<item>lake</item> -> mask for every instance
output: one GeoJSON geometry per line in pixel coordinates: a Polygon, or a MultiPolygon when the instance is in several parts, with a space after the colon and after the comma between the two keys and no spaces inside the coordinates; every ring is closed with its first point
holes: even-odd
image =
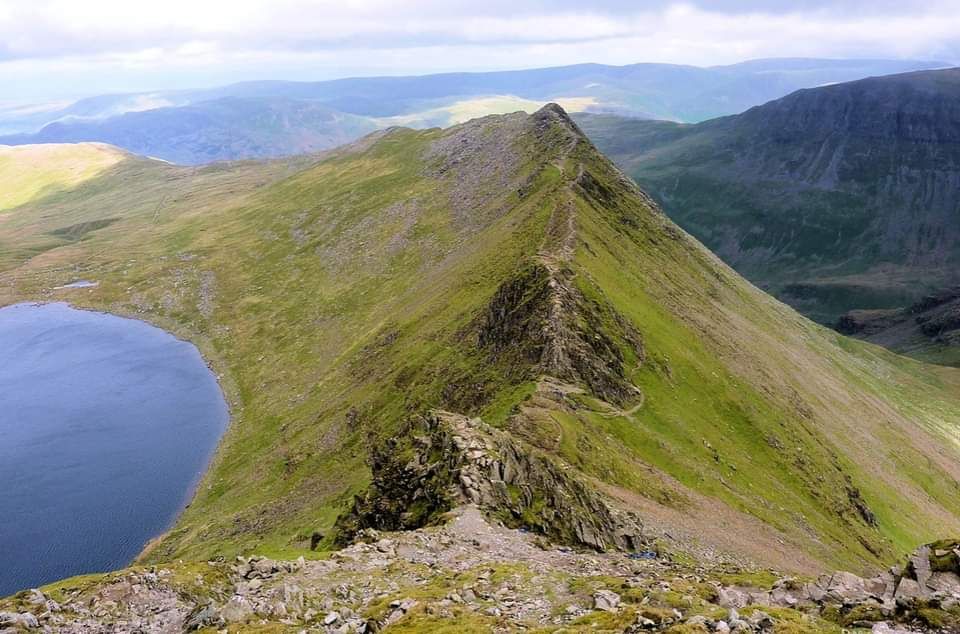
{"type": "Polygon", "coordinates": [[[216,379],[194,346],[143,322],[54,304],[18,304],[0,309],[0,596],[77,574],[110,570],[127,566],[149,540],[166,530],[183,509],[228,423],[228,409],[216,379]]]}

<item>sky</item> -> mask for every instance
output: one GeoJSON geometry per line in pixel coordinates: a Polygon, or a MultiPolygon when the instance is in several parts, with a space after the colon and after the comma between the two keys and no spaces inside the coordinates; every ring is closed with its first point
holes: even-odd
{"type": "Polygon", "coordinates": [[[767,57],[808,57],[918,59],[960,63],[960,0],[899,1],[879,0],[721,0],[710,2],[634,1],[508,0],[0,0],[0,103],[63,99],[104,93],[203,87],[250,79],[317,80],[360,75],[424,74],[433,72],[527,68],[587,62],[614,64],[661,62],[707,66],[767,57]]]}

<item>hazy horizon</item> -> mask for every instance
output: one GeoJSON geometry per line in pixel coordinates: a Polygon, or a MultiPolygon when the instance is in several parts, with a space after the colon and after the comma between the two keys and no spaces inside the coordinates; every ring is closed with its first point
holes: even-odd
{"type": "Polygon", "coordinates": [[[692,2],[604,0],[587,8],[570,1],[509,3],[496,0],[479,7],[470,3],[415,0],[397,5],[380,0],[344,3],[285,0],[192,1],[170,0],[162,4],[95,0],[81,5],[60,0],[38,0],[27,5],[13,0],[0,0],[0,81],[5,87],[1,103],[22,103],[72,99],[100,94],[200,88],[259,79],[317,81],[347,77],[493,71],[593,63],[616,65],[651,63],[714,66],[765,58],[806,58],[923,60],[955,65],[960,61],[960,13],[951,1],[930,2],[921,7],[905,7],[889,1],[832,3],[821,0],[795,2],[736,0],[692,2]]]}

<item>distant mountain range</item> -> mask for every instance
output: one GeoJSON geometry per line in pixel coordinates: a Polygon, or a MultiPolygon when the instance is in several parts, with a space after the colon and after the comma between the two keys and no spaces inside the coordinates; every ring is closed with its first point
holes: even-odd
{"type": "Polygon", "coordinates": [[[80,119],[51,123],[35,134],[5,137],[0,142],[11,145],[46,143],[74,143],[94,140],[121,147],[137,154],[154,157],[180,164],[195,164],[249,157],[267,158],[311,152],[344,144],[375,130],[379,127],[367,118],[336,111],[318,102],[275,97],[253,98],[224,97],[191,105],[130,112],[104,119],[80,119]]]}
{"type": "Polygon", "coordinates": [[[828,324],[850,309],[895,309],[960,280],[960,68],[899,74],[800,91],[737,115],[692,125],[609,116],[579,115],[579,122],[594,142],[664,206],[668,214],[745,276],[813,318],[828,324]]]}
{"type": "Polygon", "coordinates": [[[945,63],[933,61],[770,59],[707,68],[666,64],[639,64],[620,66],[585,64],[552,68],[484,73],[459,73],[404,77],[355,78],[318,82],[262,81],[240,83],[213,89],[95,96],[66,106],[14,108],[0,111],[0,144],[100,141],[181,164],[199,164],[217,160],[270,157],[323,150],[352,140],[371,130],[396,125],[424,128],[449,125],[479,116],[523,110],[530,112],[552,100],[572,112],[612,113],[630,117],[694,122],[739,112],[802,88],[912,70],[944,67],[945,63]]]}

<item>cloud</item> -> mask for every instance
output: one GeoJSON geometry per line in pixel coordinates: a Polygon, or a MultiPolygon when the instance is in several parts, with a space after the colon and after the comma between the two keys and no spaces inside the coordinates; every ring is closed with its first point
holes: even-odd
{"type": "Polygon", "coordinates": [[[917,6],[885,0],[834,2],[815,0],[719,0],[707,4],[610,0],[600,2],[492,0],[485,2],[413,0],[402,2],[377,0],[101,0],[0,0],[0,82],[20,79],[37,83],[67,70],[91,77],[111,78],[126,87],[134,70],[144,79],[166,78],[181,84],[259,77],[318,79],[351,74],[404,73],[545,66],[589,61],[617,64],[651,61],[712,65],[772,56],[917,58],[960,61],[960,15],[955,0],[934,0],[917,6]]]}

